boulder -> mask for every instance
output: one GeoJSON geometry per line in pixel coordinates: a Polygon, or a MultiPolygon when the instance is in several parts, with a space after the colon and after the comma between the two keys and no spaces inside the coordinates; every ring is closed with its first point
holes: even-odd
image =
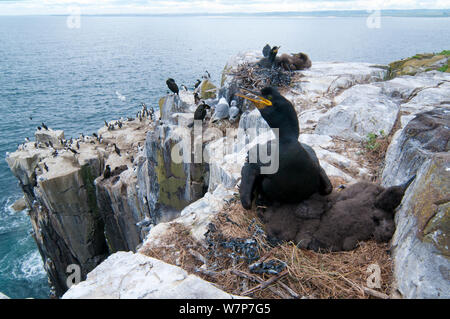
{"type": "Polygon", "coordinates": [[[110,256],[93,271],[88,275],[86,280],[78,284],[74,285],[63,295],[62,299],[232,299],[236,297],[217,288],[212,284],[194,275],[188,273],[179,267],[171,265],[157,259],[145,256],[139,253],[125,252],[118,252],[110,256]]]}
{"type": "Polygon", "coordinates": [[[450,229],[450,207],[448,195],[450,191],[450,174],[448,164],[450,160],[449,152],[437,154],[424,161],[418,170],[416,180],[407,191],[401,205],[396,214],[396,231],[392,240],[392,255],[394,263],[394,275],[397,288],[404,298],[441,298],[446,299],[450,298],[450,253],[449,249],[450,243],[449,237],[450,229]]]}

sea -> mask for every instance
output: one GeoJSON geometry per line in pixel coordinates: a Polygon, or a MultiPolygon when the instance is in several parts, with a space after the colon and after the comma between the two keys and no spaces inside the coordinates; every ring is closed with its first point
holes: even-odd
{"type": "Polygon", "coordinates": [[[160,97],[168,92],[165,81],[170,77],[190,88],[207,70],[216,84],[220,85],[221,73],[228,59],[237,53],[252,50],[261,50],[266,43],[281,46],[280,53],[305,52],[314,61],[347,61],[383,64],[424,52],[439,52],[450,47],[450,18],[384,17],[374,21],[371,17],[292,17],[167,16],[163,17],[145,16],[2,16],[0,11],[0,291],[12,298],[49,298],[49,288],[42,261],[34,241],[30,234],[31,225],[26,211],[14,212],[10,205],[22,196],[18,183],[10,171],[5,161],[6,152],[13,152],[25,137],[32,138],[37,126],[43,122],[52,129],[64,129],[66,137],[76,137],[82,134],[93,134],[106,121],[134,115],[142,102],[156,108],[160,97]]]}

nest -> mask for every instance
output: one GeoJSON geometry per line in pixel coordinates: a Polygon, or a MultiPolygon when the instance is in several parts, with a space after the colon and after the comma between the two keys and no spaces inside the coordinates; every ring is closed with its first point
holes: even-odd
{"type": "Polygon", "coordinates": [[[144,253],[148,255],[179,266],[211,282],[221,289],[232,294],[257,298],[283,299],[296,298],[354,298],[361,299],[373,297],[380,298],[387,298],[392,288],[392,264],[388,251],[388,244],[380,244],[373,241],[361,242],[356,250],[347,252],[321,253],[300,249],[292,242],[272,247],[267,241],[264,231],[264,226],[260,222],[255,211],[246,211],[236,201],[215,216],[206,235],[207,246],[195,242],[190,235],[188,229],[181,224],[173,223],[158,248],[148,249],[144,253]],[[381,276],[381,288],[373,289],[367,287],[367,281],[371,273],[367,272],[370,264],[378,265],[381,276]]]}
{"type": "Polygon", "coordinates": [[[271,68],[264,67],[256,63],[243,63],[238,66],[236,71],[233,74],[240,84],[240,86],[246,88],[250,90],[260,90],[265,87],[270,86],[277,87],[281,88],[290,85],[292,79],[293,73],[288,71],[283,70],[281,67],[277,67],[275,66],[271,68]]]}

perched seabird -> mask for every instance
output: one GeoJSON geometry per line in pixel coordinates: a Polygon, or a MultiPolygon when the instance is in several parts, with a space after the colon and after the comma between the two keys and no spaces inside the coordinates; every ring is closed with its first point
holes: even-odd
{"type": "Polygon", "coordinates": [[[201,83],[201,80],[197,79],[195,84],[194,85],[195,90],[197,88],[198,88],[201,83]]]}
{"type": "Polygon", "coordinates": [[[167,79],[166,83],[169,89],[174,93],[178,95],[179,91],[178,85],[176,84],[174,79],[170,78],[168,79],[167,79]]]}
{"type": "Polygon", "coordinates": [[[43,129],[39,126],[37,126],[37,129],[39,130],[43,129]]]}
{"type": "Polygon", "coordinates": [[[44,163],[44,168],[48,173],[49,169],[45,162],[44,163]]]}
{"type": "Polygon", "coordinates": [[[201,99],[200,99],[198,94],[196,91],[194,94],[194,102],[196,105],[199,104],[201,99]]]}
{"type": "Polygon", "coordinates": [[[274,46],[270,51],[267,57],[262,58],[258,63],[259,65],[263,67],[270,68],[276,65],[276,57],[280,47],[278,46],[274,46]]]}
{"type": "Polygon", "coordinates": [[[204,76],[203,74],[202,78],[207,80],[211,78],[209,77],[211,77],[209,72],[206,70],[204,76]]]}
{"type": "Polygon", "coordinates": [[[43,129],[48,130],[48,128],[45,124],[44,122],[40,123],[42,124],[42,128],[45,128],[43,129]]]}
{"type": "Polygon", "coordinates": [[[111,175],[111,169],[109,165],[106,165],[105,169],[103,173],[103,177],[104,179],[108,179],[111,175]]]}
{"type": "MultiPolygon", "coordinates": [[[[256,163],[245,162],[241,172],[240,198],[244,209],[251,209],[255,191],[258,195],[258,199],[267,205],[274,203],[297,203],[308,198],[313,194],[317,192],[323,195],[331,193],[332,186],[325,172],[321,167],[314,151],[310,146],[298,142],[299,134],[299,125],[296,112],[292,104],[273,87],[266,87],[261,90],[261,96],[253,92],[243,89],[242,91],[255,95],[256,99],[245,95],[237,94],[239,96],[253,101],[264,119],[271,128],[277,130],[278,136],[276,142],[271,144],[271,148],[278,147],[278,170],[272,174],[261,174],[261,168],[270,164],[263,164],[258,154],[256,163]]],[[[256,151],[260,148],[257,144],[256,151]]]]}
{"type": "Polygon", "coordinates": [[[241,110],[237,107],[237,103],[236,100],[232,100],[230,105],[229,114],[229,121],[232,123],[234,123],[239,115],[240,111],[241,110]]]}
{"type": "Polygon", "coordinates": [[[114,142],[113,147],[114,145],[114,150],[120,157],[121,155],[120,150],[114,142]]]}
{"type": "Polygon", "coordinates": [[[182,84],[181,87],[184,91],[188,91],[188,87],[187,89],[186,85],[182,84]]]}
{"type": "Polygon", "coordinates": [[[220,98],[218,103],[215,107],[215,110],[212,119],[213,122],[215,122],[219,120],[228,118],[229,114],[229,105],[225,98],[223,97],[221,98],[220,98]]]}
{"type": "MultiPolygon", "coordinates": [[[[211,109],[211,107],[203,101],[202,102],[197,108],[194,113],[194,121],[203,121],[207,113],[207,109],[211,109]]],[[[188,127],[192,127],[194,124],[194,122],[188,125],[188,127]]]]}
{"type": "Polygon", "coordinates": [[[80,153],[75,150],[69,147],[68,150],[72,152],[74,154],[78,154],[80,153]]]}

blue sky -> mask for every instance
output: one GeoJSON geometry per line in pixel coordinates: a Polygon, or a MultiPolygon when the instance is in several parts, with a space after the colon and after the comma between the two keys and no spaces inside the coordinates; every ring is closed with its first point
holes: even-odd
{"type": "Polygon", "coordinates": [[[66,14],[73,11],[74,7],[79,8],[82,14],[102,14],[135,13],[160,14],[167,13],[215,13],[250,12],[297,11],[342,10],[401,9],[450,9],[450,0],[330,0],[283,0],[279,1],[269,0],[166,0],[132,0],[128,1],[120,0],[0,0],[0,15],[43,14],[66,14]]]}

